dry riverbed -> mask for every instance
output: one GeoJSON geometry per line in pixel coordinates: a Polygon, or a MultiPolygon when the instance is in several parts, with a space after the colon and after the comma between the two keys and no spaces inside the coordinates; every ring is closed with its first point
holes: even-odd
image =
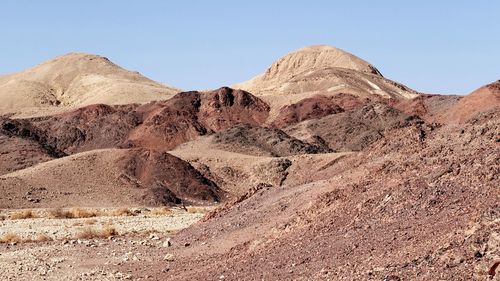
{"type": "Polygon", "coordinates": [[[200,220],[209,208],[188,207],[187,210],[175,208],[87,209],[49,210],[45,209],[31,210],[1,210],[0,217],[0,280],[155,280],[148,276],[134,276],[125,269],[139,266],[142,262],[158,260],[159,264],[168,262],[170,258],[168,251],[173,242],[172,238],[176,232],[200,220]]]}

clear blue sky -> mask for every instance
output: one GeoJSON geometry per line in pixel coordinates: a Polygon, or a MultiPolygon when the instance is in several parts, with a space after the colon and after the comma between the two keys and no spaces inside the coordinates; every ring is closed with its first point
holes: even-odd
{"type": "Polygon", "coordinates": [[[271,62],[290,51],[307,45],[328,44],[344,49],[372,63],[387,77],[424,92],[451,93],[467,93],[482,85],[500,78],[500,1],[421,0],[417,1],[292,1],[235,1],[179,1],[126,1],[100,0],[62,1],[50,0],[38,1],[6,0],[0,2],[0,74],[16,72],[58,55],[74,51],[104,55],[123,67],[138,71],[151,78],[186,90],[213,88],[246,80],[264,71],[271,62]]]}

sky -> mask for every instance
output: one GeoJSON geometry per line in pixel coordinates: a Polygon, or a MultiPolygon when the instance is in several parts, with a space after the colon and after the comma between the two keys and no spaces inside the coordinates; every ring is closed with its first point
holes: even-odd
{"type": "Polygon", "coordinates": [[[416,90],[428,93],[466,94],[483,85],[500,79],[500,0],[463,1],[459,0],[377,1],[264,0],[241,1],[205,0],[134,1],[100,0],[71,1],[45,0],[5,0],[0,2],[0,74],[17,72],[59,55],[71,52],[84,52],[105,56],[122,67],[139,72],[154,80],[186,90],[210,89],[247,80],[263,72],[274,61],[287,53],[305,46],[323,44],[335,46],[358,56],[376,66],[385,77],[402,83],[416,90]]]}

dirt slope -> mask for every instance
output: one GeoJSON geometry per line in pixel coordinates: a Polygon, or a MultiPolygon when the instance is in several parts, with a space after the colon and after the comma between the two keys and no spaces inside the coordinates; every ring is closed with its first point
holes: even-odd
{"type": "Polygon", "coordinates": [[[0,114],[13,114],[17,116],[38,116],[53,112],[67,111],[69,109],[97,103],[112,104],[119,104],[142,103],[169,98],[180,90],[153,81],[137,73],[126,70],[114,64],[104,57],[89,54],[75,53],[70,53],[45,62],[30,69],[21,72],[0,77],[0,114]]]}
{"type": "Polygon", "coordinates": [[[105,149],[85,152],[42,163],[29,168],[0,176],[0,208],[24,208],[81,206],[86,207],[139,206],[157,206],[165,204],[178,203],[182,200],[188,203],[207,204],[219,201],[223,194],[216,184],[204,177],[189,164],[165,152],[142,149],[105,149]]]}

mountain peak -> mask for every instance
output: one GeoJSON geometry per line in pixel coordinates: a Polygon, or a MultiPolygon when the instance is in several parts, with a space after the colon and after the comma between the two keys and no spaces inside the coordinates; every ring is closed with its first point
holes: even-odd
{"type": "Polygon", "coordinates": [[[343,68],[382,76],[376,68],[367,62],[352,54],[335,47],[326,45],[315,45],[302,48],[294,51],[282,57],[272,64],[267,70],[265,74],[267,79],[271,79],[276,76],[294,76],[305,71],[314,71],[329,68],[343,68]]]}
{"type": "Polygon", "coordinates": [[[315,45],[302,48],[288,53],[271,64],[266,71],[250,80],[234,85],[235,88],[239,88],[257,95],[271,95],[318,94],[333,95],[341,92],[374,97],[395,98],[412,98],[418,94],[405,86],[384,78],[380,72],[372,65],[366,61],[350,53],[335,47],[324,45],[315,45]]]}

